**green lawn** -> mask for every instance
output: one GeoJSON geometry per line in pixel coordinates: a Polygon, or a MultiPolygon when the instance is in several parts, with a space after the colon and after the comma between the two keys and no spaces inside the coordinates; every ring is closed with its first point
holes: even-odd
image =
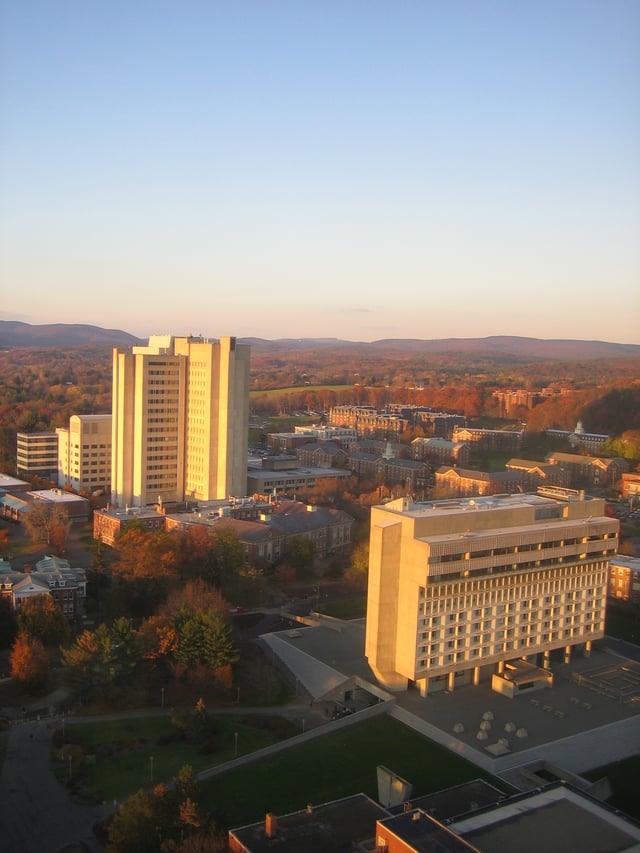
{"type": "Polygon", "coordinates": [[[414,795],[422,795],[476,778],[486,778],[498,788],[505,789],[503,783],[484,773],[475,766],[385,715],[313,741],[202,783],[203,802],[225,828],[257,821],[268,811],[283,814],[303,808],[309,803],[318,804],[362,792],[377,800],[376,766],[381,763],[412,783],[414,795]]]}
{"type": "Polygon", "coordinates": [[[321,604],[318,609],[319,612],[332,617],[345,620],[361,618],[366,615],[366,595],[360,597],[348,600],[343,600],[321,604]]]}
{"type": "MultiPolygon", "coordinates": [[[[67,736],[69,741],[81,743],[84,756],[95,755],[95,764],[84,762],[82,771],[86,787],[99,799],[122,799],[142,787],[163,781],[169,782],[181,767],[188,764],[197,771],[233,758],[235,753],[235,733],[238,732],[238,755],[253,752],[286,736],[299,733],[293,724],[282,724],[281,718],[277,718],[275,727],[271,718],[260,717],[217,717],[218,729],[215,752],[204,755],[197,745],[182,741],[163,742],[174,730],[169,717],[133,718],[124,720],[67,725],[67,736]]],[[[54,760],[54,768],[61,779],[66,778],[67,764],[57,756],[54,760]]]]}
{"type": "MultiPolygon", "coordinates": [[[[268,811],[283,813],[362,792],[377,800],[376,766],[383,764],[413,784],[413,795],[421,795],[482,776],[503,790],[504,784],[484,773],[470,763],[421,736],[386,715],[351,727],[225,774],[200,784],[203,804],[226,828],[258,820],[268,811]]],[[[113,722],[67,725],[68,740],[82,741],[84,755],[97,755],[95,764],[83,764],[84,785],[97,800],[123,799],[140,788],[155,783],[169,780],[187,763],[197,771],[231,759],[235,752],[235,733],[238,732],[238,754],[252,752],[296,731],[292,723],[289,731],[268,731],[272,717],[251,717],[218,717],[219,727],[217,750],[213,755],[202,755],[197,748],[182,741],[159,745],[157,739],[171,732],[170,718],[137,718],[113,722]]],[[[67,778],[66,762],[54,757],[54,766],[61,780],[67,778]]]]}
{"type": "Polygon", "coordinates": [[[640,607],[631,605],[615,604],[608,601],[606,610],[605,623],[606,634],[636,644],[640,644],[640,607]]]}
{"type": "Polygon", "coordinates": [[[317,385],[312,385],[292,386],[283,388],[271,389],[252,389],[250,392],[250,399],[261,397],[272,398],[278,398],[286,394],[298,394],[306,392],[335,391],[341,391],[353,387],[350,385],[317,385]]]}
{"type": "Polygon", "coordinates": [[[640,778],[640,755],[636,755],[627,759],[598,768],[585,774],[586,778],[592,781],[596,781],[606,776],[611,784],[613,795],[609,801],[609,805],[619,809],[637,820],[640,820],[640,799],[638,795],[638,778],[640,778]]]}

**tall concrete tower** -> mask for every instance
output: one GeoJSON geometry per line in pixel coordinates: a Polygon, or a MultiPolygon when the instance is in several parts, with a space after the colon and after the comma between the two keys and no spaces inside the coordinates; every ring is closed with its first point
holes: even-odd
{"type": "Polygon", "coordinates": [[[152,336],[147,346],[134,347],[131,353],[113,351],[113,400],[112,473],[111,501],[119,506],[169,503],[186,499],[209,500],[244,494],[246,490],[250,346],[237,344],[234,337],[223,337],[218,342],[189,337],[152,336]]]}

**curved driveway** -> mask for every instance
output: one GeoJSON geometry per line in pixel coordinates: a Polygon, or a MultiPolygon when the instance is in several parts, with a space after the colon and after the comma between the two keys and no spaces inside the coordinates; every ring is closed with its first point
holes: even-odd
{"type": "Polygon", "coordinates": [[[5,759],[0,785],[0,848],[3,853],[57,853],[68,845],[84,842],[85,850],[98,852],[103,849],[93,834],[93,826],[102,816],[102,808],[98,806],[78,806],[70,800],[64,787],[54,777],[50,764],[50,739],[55,723],[48,721],[23,723],[12,727],[8,734],[5,759]]]}

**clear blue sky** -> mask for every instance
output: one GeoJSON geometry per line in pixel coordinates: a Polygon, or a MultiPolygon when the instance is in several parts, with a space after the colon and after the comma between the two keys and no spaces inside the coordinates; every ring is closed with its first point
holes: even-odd
{"type": "Polygon", "coordinates": [[[640,0],[232,0],[107,0],[0,0],[0,319],[97,324],[142,335],[163,332],[267,337],[338,337],[350,339],[471,337],[500,334],[640,343],[640,0]]]}

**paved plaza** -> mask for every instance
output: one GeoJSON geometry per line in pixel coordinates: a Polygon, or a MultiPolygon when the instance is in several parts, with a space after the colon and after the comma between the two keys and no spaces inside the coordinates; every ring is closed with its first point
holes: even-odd
{"type": "MultiPolygon", "coordinates": [[[[569,664],[552,661],[553,687],[509,698],[493,691],[487,681],[475,687],[467,685],[421,697],[416,689],[394,694],[395,704],[392,715],[495,774],[506,773],[521,765],[536,761],[554,762],[576,774],[640,752],[640,665],[631,658],[640,652],[639,648],[604,639],[596,643],[589,658],[576,651],[569,664]]],[[[316,701],[354,675],[374,685],[376,681],[364,656],[364,620],[345,622],[324,618],[317,624],[263,636],[263,640],[316,701]]]]}

